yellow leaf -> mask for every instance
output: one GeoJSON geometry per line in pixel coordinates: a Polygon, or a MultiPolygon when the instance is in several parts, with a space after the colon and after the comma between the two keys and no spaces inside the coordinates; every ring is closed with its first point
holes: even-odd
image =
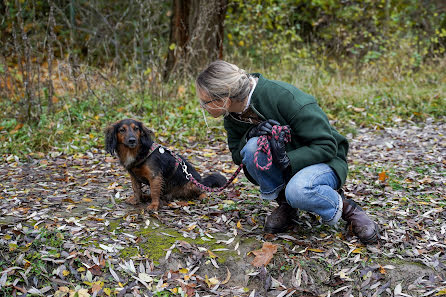
{"type": "Polygon", "coordinates": [[[209,256],[212,258],[217,258],[218,256],[214,253],[212,251],[208,250],[209,256]]]}
{"type": "Polygon", "coordinates": [[[196,223],[195,225],[194,223],[193,225],[187,228],[186,230],[189,231],[193,230],[196,226],[197,227],[196,223]]]}
{"type": "Polygon", "coordinates": [[[189,273],[187,272],[190,271],[186,268],[183,268],[179,269],[179,272],[183,274],[189,273]]]}
{"type": "Polygon", "coordinates": [[[361,254],[363,251],[363,249],[362,248],[357,248],[353,250],[352,253],[359,254],[357,253],[361,254]]]}
{"type": "Polygon", "coordinates": [[[220,283],[219,280],[215,277],[214,277],[210,279],[209,279],[207,275],[205,275],[205,281],[209,288],[210,288],[220,283]]]}
{"type": "Polygon", "coordinates": [[[239,229],[243,229],[242,228],[241,220],[238,220],[237,224],[237,228],[239,229]]]}
{"type": "Polygon", "coordinates": [[[231,277],[231,274],[228,268],[226,266],[227,270],[227,275],[224,281],[222,282],[221,283],[221,284],[225,284],[228,283],[231,277]]]}
{"type": "Polygon", "coordinates": [[[319,249],[317,249],[309,248],[306,250],[312,251],[318,253],[322,253],[326,251],[319,249]]]}
{"type": "Polygon", "coordinates": [[[435,295],[435,296],[439,296],[446,295],[446,289],[442,289],[438,291],[435,295]]]}
{"type": "Polygon", "coordinates": [[[71,273],[67,270],[63,270],[63,272],[62,272],[64,276],[67,276],[71,273]]]}
{"type": "Polygon", "coordinates": [[[173,44],[170,44],[169,48],[170,50],[174,50],[176,47],[175,43],[171,43],[173,44]]]}
{"type": "Polygon", "coordinates": [[[111,296],[111,289],[109,288],[103,288],[104,293],[109,296],[111,296]]]}

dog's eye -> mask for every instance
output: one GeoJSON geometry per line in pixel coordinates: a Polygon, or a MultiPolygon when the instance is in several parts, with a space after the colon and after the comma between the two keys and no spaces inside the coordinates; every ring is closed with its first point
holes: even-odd
{"type": "Polygon", "coordinates": [[[140,128],[136,127],[135,126],[134,131],[139,131],[139,129],[140,128]]]}
{"type": "Polygon", "coordinates": [[[119,131],[120,133],[124,133],[125,132],[125,128],[120,128],[119,131]]]}

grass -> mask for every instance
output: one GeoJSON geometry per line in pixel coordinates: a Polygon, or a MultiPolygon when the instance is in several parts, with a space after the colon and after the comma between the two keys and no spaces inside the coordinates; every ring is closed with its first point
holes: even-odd
{"type": "MultiPolygon", "coordinates": [[[[160,141],[180,148],[200,142],[222,141],[226,138],[221,119],[206,118],[210,128],[207,128],[195,94],[193,80],[186,83],[172,83],[161,85],[166,91],[162,98],[146,92],[144,98],[124,82],[110,88],[105,87],[97,89],[94,96],[86,92],[82,98],[75,99],[69,94],[60,94],[55,113],[48,114],[45,104],[39,121],[34,123],[21,123],[17,120],[20,116],[18,109],[18,103],[9,98],[0,98],[0,105],[2,116],[0,123],[0,155],[15,155],[22,159],[51,151],[57,151],[70,154],[81,153],[91,150],[103,149],[103,130],[110,123],[123,118],[132,117],[143,121],[154,131],[160,141]]],[[[250,64],[246,62],[239,65],[249,71],[262,73],[269,78],[282,80],[292,83],[304,91],[315,96],[330,119],[341,133],[355,135],[359,127],[370,126],[380,128],[404,121],[419,122],[428,118],[443,119],[446,111],[446,65],[426,65],[417,72],[402,73],[392,69],[381,69],[377,66],[364,67],[361,73],[350,74],[345,69],[325,70],[310,64],[290,64],[274,65],[268,68],[251,66],[245,67],[250,64]]]]}

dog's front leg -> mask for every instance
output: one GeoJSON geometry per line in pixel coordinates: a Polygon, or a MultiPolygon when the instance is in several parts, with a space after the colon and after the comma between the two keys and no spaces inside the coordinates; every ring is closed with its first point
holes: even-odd
{"type": "Polygon", "coordinates": [[[160,174],[159,176],[155,176],[150,179],[151,201],[152,199],[151,204],[146,208],[149,210],[156,210],[159,208],[160,202],[160,198],[162,193],[163,185],[164,181],[162,176],[160,174]]]}
{"type": "Polygon", "coordinates": [[[131,180],[133,192],[134,194],[126,199],[126,202],[133,205],[140,203],[143,198],[142,188],[142,184],[131,174],[131,180]]]}

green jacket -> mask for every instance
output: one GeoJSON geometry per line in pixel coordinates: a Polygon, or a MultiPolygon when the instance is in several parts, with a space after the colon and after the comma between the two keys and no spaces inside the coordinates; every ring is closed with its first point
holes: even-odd
{"type": "MultiPolygon", "coordinates": [[[[284,125],[289,125],[291,129],[291,142],[287,143],[286,148],[291,164],[291,174],[293,175],[305,167],[320,163],[326,163],[334,170],[340,179],[342,187],[346,180],[348,169],[346,158],[349,146],[347,139],[336,131],[331,125],[326,115],[318,105],[314,98],[288,83],[266,79],[261,74],[255,73],[251,75],[259,78],[251,99],[250,106],[263,120],[272,119],[277,121],[284,125]]],[[[237,164],[241,164],[242,160],[240,152],[246,143],[246,132],[255,125],[238,120],[230,114],[224,118],[224,126],[227,132],[228,144],[233,160],[237,164]]],[[[252,180],[248,173],[248,179],[252,180]]]]}

